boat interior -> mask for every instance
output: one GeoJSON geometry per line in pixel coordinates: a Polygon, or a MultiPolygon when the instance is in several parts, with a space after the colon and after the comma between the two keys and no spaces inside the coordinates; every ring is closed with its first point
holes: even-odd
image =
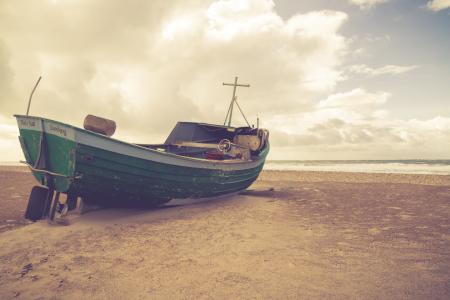
{"type": "Polygon", "coordinates": [[[184,156],[203,159],[220,160],[251,160],[257,157],[268,146],[269,132],[267,129],[246,127],[237,127],[239,128],[225,126],[190,122],[178,122],[163,144],[136,144],[136,145],[163,152],[184,156]]]}

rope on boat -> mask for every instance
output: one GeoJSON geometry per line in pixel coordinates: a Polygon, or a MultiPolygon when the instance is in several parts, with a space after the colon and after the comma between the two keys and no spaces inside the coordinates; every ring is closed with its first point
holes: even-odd
{"type": "Polygon", "coordinates": [[[42,131],[40,140],[39,145],[39,151],[38,156],[36,162],[34,166],[34,168],[37,168],[37,166],[40,160],[42,147],[43,138],[43,134],[44,134],[42,131]]]}
{"type": "Polygon", "coordinates": [[[41,170],[33,168],[31,165],[24,161],[20,161],[20,163],[26,164],[32,171],[41,172],[56,176],[64,177],[69,179],[70,181],[71,177],[67,175],[65,175],[55,173],[45,170],[41,170]]]}
{"type": "Polygon", "coordinates": [[[236,96],[235,101],[243,116],[248,125],[248,127],[251,127],[246,118],[237,101],[237,97],[236,96]]]}
{"type": "MultiPolygon", "coordinates": [[[[251,127],[244,114],[237,101],[237,96],[234,97],[234,102],[236,103],[244,118],[248,125],[248,127],[251,127]]],[[[232,105],[233,102],[232,102],[229,107],[224,123],[224,127],[226,122],[226,121],[230,112],[232,105]]]]}

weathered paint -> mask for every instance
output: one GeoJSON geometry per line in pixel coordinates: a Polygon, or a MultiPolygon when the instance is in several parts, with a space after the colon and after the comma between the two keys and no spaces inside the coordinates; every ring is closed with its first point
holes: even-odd
{"type": "Polygon", "coordinates": [[[130,144],[62,123],[36,117],[20,116],[16,115],[21,136],[19,137],[26,160],[33,167],[38,157],[40,140],[43,139],[42,147],[46,170],[70,177],[66,178],[50,175],[44,176],[42,172],[32,172],[40,183],[53,188],[57,191],[90,199],[105,199],[103,203],[107,202],[109,197],[123,201],[144,201],[157,205],[165,203],[173,199],[206,199],[236,193],[250,186],[262,170],[269,147],[255,160],[243,162],[206,160],[175,155],[130,144]]]}
{"type": "MultiPolygon", "coordinates": [[[[48,134],[44,131],[40,131],[24,129],[20,129],[20,138],[22,147],[27,163],[33,166],[35,165],[39,154],[39,146],[41,138],[43,138],[41,158],[38,162],[45,161],[45,165],[39,164],[37,169],[42,169],[66,176],[73,177],[76,165],[75,161],[75,153],[76,145],[74,141],[57,136],[52,134],[48,134]]],[[[64,193],[69,189],[71,182],[69,179],[63,177],[53,176],[46,176],[41,172],[33,172],[33,174],[39,183],[49,187],[53,188],[57,191],[64,193]]]]}

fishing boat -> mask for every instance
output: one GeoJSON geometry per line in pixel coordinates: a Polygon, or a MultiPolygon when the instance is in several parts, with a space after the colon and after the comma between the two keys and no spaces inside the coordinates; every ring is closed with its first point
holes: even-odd
{"type": "Polygon", "coordinates": [[[22,162],[27,165],[41,186],[36,186],[32,189],[25,217],[34,221],[47,216],[52,220],[56,214],[71,210],[81,203],[109,207],[155,207],[161,205],[177,205],[197,203],[239,193],[251,185],[259,176],[270,148],[268,130],[258,127],[230,127],[234,103],[237,104],[235,93],[237,84],[237,77],[234,84],[233,96],[225,122],[229,118],[228,126],[191,122],[178,122],[172,130],[163,144],[134,144],[111,138],[116,126],[114,121],[90,115],[85,118],[84,129],[64,123],[39,117],[24,115],[14,115],[17,120],[20,133],[19,139],[25,158],[22,162]],[[67,194],[67,199],[64,204],[59,202],[59,193],[67,194]]]}

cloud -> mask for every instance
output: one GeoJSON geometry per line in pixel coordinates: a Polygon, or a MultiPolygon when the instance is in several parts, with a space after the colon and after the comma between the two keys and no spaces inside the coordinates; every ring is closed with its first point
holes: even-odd
{"type": "MultiPolygon", "coordinates": [[[[388,120],[389,114],[382,106],[392,97],[388,91],[372,91],[356,88],[340,93],[333,92],[337,85],[348,78],[348,73],[375,76],[383,74],[401,74],[417,67],[386,66],[378,69],[372,69],[363,64],[345,68],[342,63],[348,57],[351,40],[341,35],[340,30],[349,18],[345,13],[327,10],[297,14],[285,21],[276,14],[272,0],[191,0],[155,1],[133,0],[125,2],[117,0],[37,1],[0,1],[0,123],[5,133],[0,136],[0,161],[22,158],[15,121],[12,114],[25,114],[30,93],[38,78],[43,76],[31,103],[30,114],[52,119],[81,127],[85,116],[91,114],[114,120],[118,123],[115,137],[129,142],[152,143],[163,142],[177,121],[195,121],[222,124],[232,96],[232,87],[221,85],[238,77],[238,83],[250,84],[250,88],[238,87],[237,93],[239,104],[251,124],[256,122],[256,115],[260,116],[261,126],[271,129],[272,158],[292,152],[292,158],[300,159],[299,150],[314,154],[327,153],[324,158],[334,151],[353,151],[364,154],[389,149],[413,151],[414,147],[424,149],[434,143],[440,146],[427,151],[448,146],[448,118],[420,121],[388,120]],[[442,129],[427,130],[434,125],[442,129]],[[321,95],[321,101],[311,101],[321,95]]],[[[232,124],[238,126],[246,124],[236,109],[232,124]]],[[[366,2],[359,5],[369,8],[378,2],[366,2]]]]}
{"type": "Polygon", "coordinates": [[[391,37],[389,35],[381,36],[374,36],[371,34],[367,34],[364,40],[370,42],[382,42],[384,44],[390,43],[391,41],[391,37]]]}
{"type": "Polygon", "coordinates": [[[365,159],[369,156],[373,159],[396,159],[416,157],[416,153],[432,157],[438,153],[445,153],[446,148],[450,146],[450,118],[438,117],[428,120],[391,120],[387,111],[382,108],[392,95],[386,92],[371,93],[361,88],[358,88],[346,93],[339,93],[331,95],[326,99],[319,102],[312,111],[273,119],[264,125],[271,129],[271,139],[273,146],[282,148],[281,155],[274,155],[271,159],[365,159]]]}
{"type": "Polygon", "coordinates": [[[380,3],[386,3],[392,0],[349,0],[350,3],[357,5],[363,10],[368,10],[380,3]]]}
{"type": "MultiPolygon", "coordinates": [[[[345,13],[333,11],[319,11],[296,15],[285,22],[276,14],[272,0],[214,1],[209,0],[173,1],[153,1],[135,0],[126,2],[105,0],[51,1],[39,2],[28,0],[0,4],[0,71],[2,75],[0,94],[0,115],[10,119],[13,113],[25,113],[29,95],[39,76],[43,78],[33,96],[30,114],[44,117],[80,126],[88,113],[115,120],[118,127],[115,135],[131,142],[163,142],[177,121],[195,121],[221,123],[225,117],[232,91],[230,87],[222,86],[222,82],[232,82],[237,75],[240,83],[251,84],[251,88],[237,88],[238,101],[252,124],[258,115],[267,119],[273,114],[283,114],[309,110],[313,106],[305,99],[308,95],[332,90],[338,82],[345,79],[339,69],[348,48],[348,40],[337,32],[348,17],[345,13]]],[[[244,119],[235,113],[234,125],[245,125],[244,119]]]]}
{"type": "Polygon", "coordinates": [[[367,112],[367,114],[371,114],[375,111],[377,107],[385,103],[390,96],[390,94],[385,92],[369,93],[362,88],[358,88],[346,93],[340,93],[331,95],[325,100],[319,102],[318,108],[339,108],[340,110],[351,111],[358,111],[359,115],[363,112],[367,112]]]}
{"type": "MultiPolygon", "coordinates": [[[[4,40],[0,38],[0,73],[1,77],[0,84],[0,90],[4,97],[12,97],[14,93],[12,85],[14,79],[15,73],[13,69],[10,64],[12,55],[10,50],[4,40]]],[[[3,108],[1,102],[0,103],[0,108],[3,108]]]]}
{"type": "Polygon", "coordinates": [[[20,146],[18,136],[19,136],[19,132],[16,121],[12,119],[0,116],[0,162],[5,161],[10,161],[14,160],[16,161],[23,160],[23,154],[20,146]]]}
{"type": "Polygon", "coordinates": [[[391,75],[396,75],[408,72],[415,69],[419,67],[418,65],[408,66],[403,66],[387,65],[381,68],[375,69],[370,68],[365,65],[353,65],[347,68],[350,73],[361,74],[363,74],[371,77],[388,74],[391,75]]]}
{"type": "Polygon", "coordinates": [[[425,5],[421,7],[426,8],[435,12],[445,9],[449,8],[450,6],[450,0],[434,0],[430,1],[425,5]]]}

